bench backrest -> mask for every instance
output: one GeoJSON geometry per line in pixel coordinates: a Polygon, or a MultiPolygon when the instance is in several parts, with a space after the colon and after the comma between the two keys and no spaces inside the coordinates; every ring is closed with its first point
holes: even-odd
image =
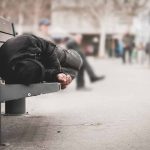
{"type": "Polygon", "coordinates": [[[0,17],[0,48],[2,44],[6,42],[4,41],[6,41],[11,38],[15,36],[16,35],[13,23],[10,22],[5,19],[0,17]]]}

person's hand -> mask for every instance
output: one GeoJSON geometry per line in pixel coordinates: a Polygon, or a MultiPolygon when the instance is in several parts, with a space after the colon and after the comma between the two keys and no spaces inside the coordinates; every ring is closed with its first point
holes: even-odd
{"type": "Polygon", "coordinates": [[[72,78],[71,77],[69,74],[60,73],[57,75],[57,79],[60,84],[61,82],[61,88],[64,89],[68,86],[66,85],[68,85],[72,82],[72,78]]]}

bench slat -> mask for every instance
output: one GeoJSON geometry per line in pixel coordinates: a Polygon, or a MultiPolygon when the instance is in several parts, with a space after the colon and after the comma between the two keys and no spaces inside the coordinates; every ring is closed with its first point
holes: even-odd
{"type": "Polygon", "coordinates": [[[56,92],[60,90],[60,84],[58,83],[39,83],[35,84],[32,84],[28,86],[20,84],[4,84],[6,85],[1,84],[0,87],[0,102],[9,101],[9,100],[18,99],[26,97],[36,96],[37,95],[49,93],[56,92]]]}
{"type": "Polygon", "coordinates": [[[0,31],[10,34],[14,35],[12,28],[12,23],[8,21],[3,18],[0,18],[0,31]]]}
{"type": "Polygon", "coordinates": [[[5,34],[0,32],[0,43],[4,43],[5,42],[9,39],[15,37],[12,35],[5,34]]]}
{"type": "Polygon", "coordinates": [[[0,42],[0,47],[4,44],[0,42]]]}

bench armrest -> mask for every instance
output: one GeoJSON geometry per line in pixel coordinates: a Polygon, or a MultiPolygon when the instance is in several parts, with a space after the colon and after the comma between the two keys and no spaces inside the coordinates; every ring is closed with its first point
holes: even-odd
{"type": "Polygon", "coordinates": [[[37,95],[49,93],[56,92],[60,90],[60,84],[58,83],[38,83],[36,84],[32,84],[28,86],[21,84],[0,84],[0,102],[8,101],[11,100],[18,99],[26,97],[36,96],[37,95]]]}

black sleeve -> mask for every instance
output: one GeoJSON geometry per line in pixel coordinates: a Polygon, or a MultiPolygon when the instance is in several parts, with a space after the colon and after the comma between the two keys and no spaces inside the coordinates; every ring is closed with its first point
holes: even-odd
{"type": "Polygon", "coordinates": [[[64,74],[69,74],[72,78],[73,79],[77,76],[78,72],[78,71],[72,68],[66,67],[62,67],[62,70],[64,74]]]}
{"type": "Polygon", "coordinates": [[[37,49],[39,48],[42,52],[42,62],[44,62],[44,66],[48,69],[57,69],[55,70],[60,71],[61,69],[60,63],[57,56],[56,51],[56,45],[53,43],[42,38],[38,37],[34,35],[31,35],[35,42],[35,38],[36,39],[36,43],[33,43],[34,47],[37,49]]]}
{"type": "Polygon", "coordinates": [[[39,48],[41,51],[41,61],[45,68],[46,69],[45,74],[44,80],[48,82],[53,82],[57,81],[56,76],[57,78],[57,74],[62,72],[61,69],[60,63],[56,54],[56,45],[54,43],[47,41],[46,40],[33,35],[32,34],[33,41],[37,41],[34,43],[33,42],[34,48],[35,46],[37,50],[39,48]]]}
{"type": "Polygon", "coordinates": [[[47,43],[46,49],[45,52],[45,58],[48,69],[56,69],[60,71],[61,71],[61,68],[60,63],[57,56],[56,51],[56,45],[52,43],[47,43]]]}
{"type": "Polygon", "coordinates": [[[66,46],[68,49],[75,49],[74,43],[71,41],[69,41],[66,46]]]}
{"type": "Polygon", "coordinates": [[[46,69],[45,74],[44,81],[51,82],[57,82],[57,74],[60,73],[60,72],[55,69],[46,69]]]}
{"type": "Polygon", "coordinates": [[[66,58],[65,56],[65,60],[63,64],[61,65],[64,67],[68,67],[69,69],[69,67],[78,71],[79,71],[83,63],[81,56],[74,50],[72,49],[68,49],[70,50],[64,50],[66,58]]]}
{"type": "Polygon", "coordinates": [[[56,54],[55,47],[56,49],[56,45],[52,43],[46,42],[46,47],[44,51],[44,57],[43,57],[45,60],[44,59],[46,67],[45,77],[45,81],[57,81],[56,77],[58,73],[61,73],[62,72],[61,68],[60,63],[56,54]]]}

